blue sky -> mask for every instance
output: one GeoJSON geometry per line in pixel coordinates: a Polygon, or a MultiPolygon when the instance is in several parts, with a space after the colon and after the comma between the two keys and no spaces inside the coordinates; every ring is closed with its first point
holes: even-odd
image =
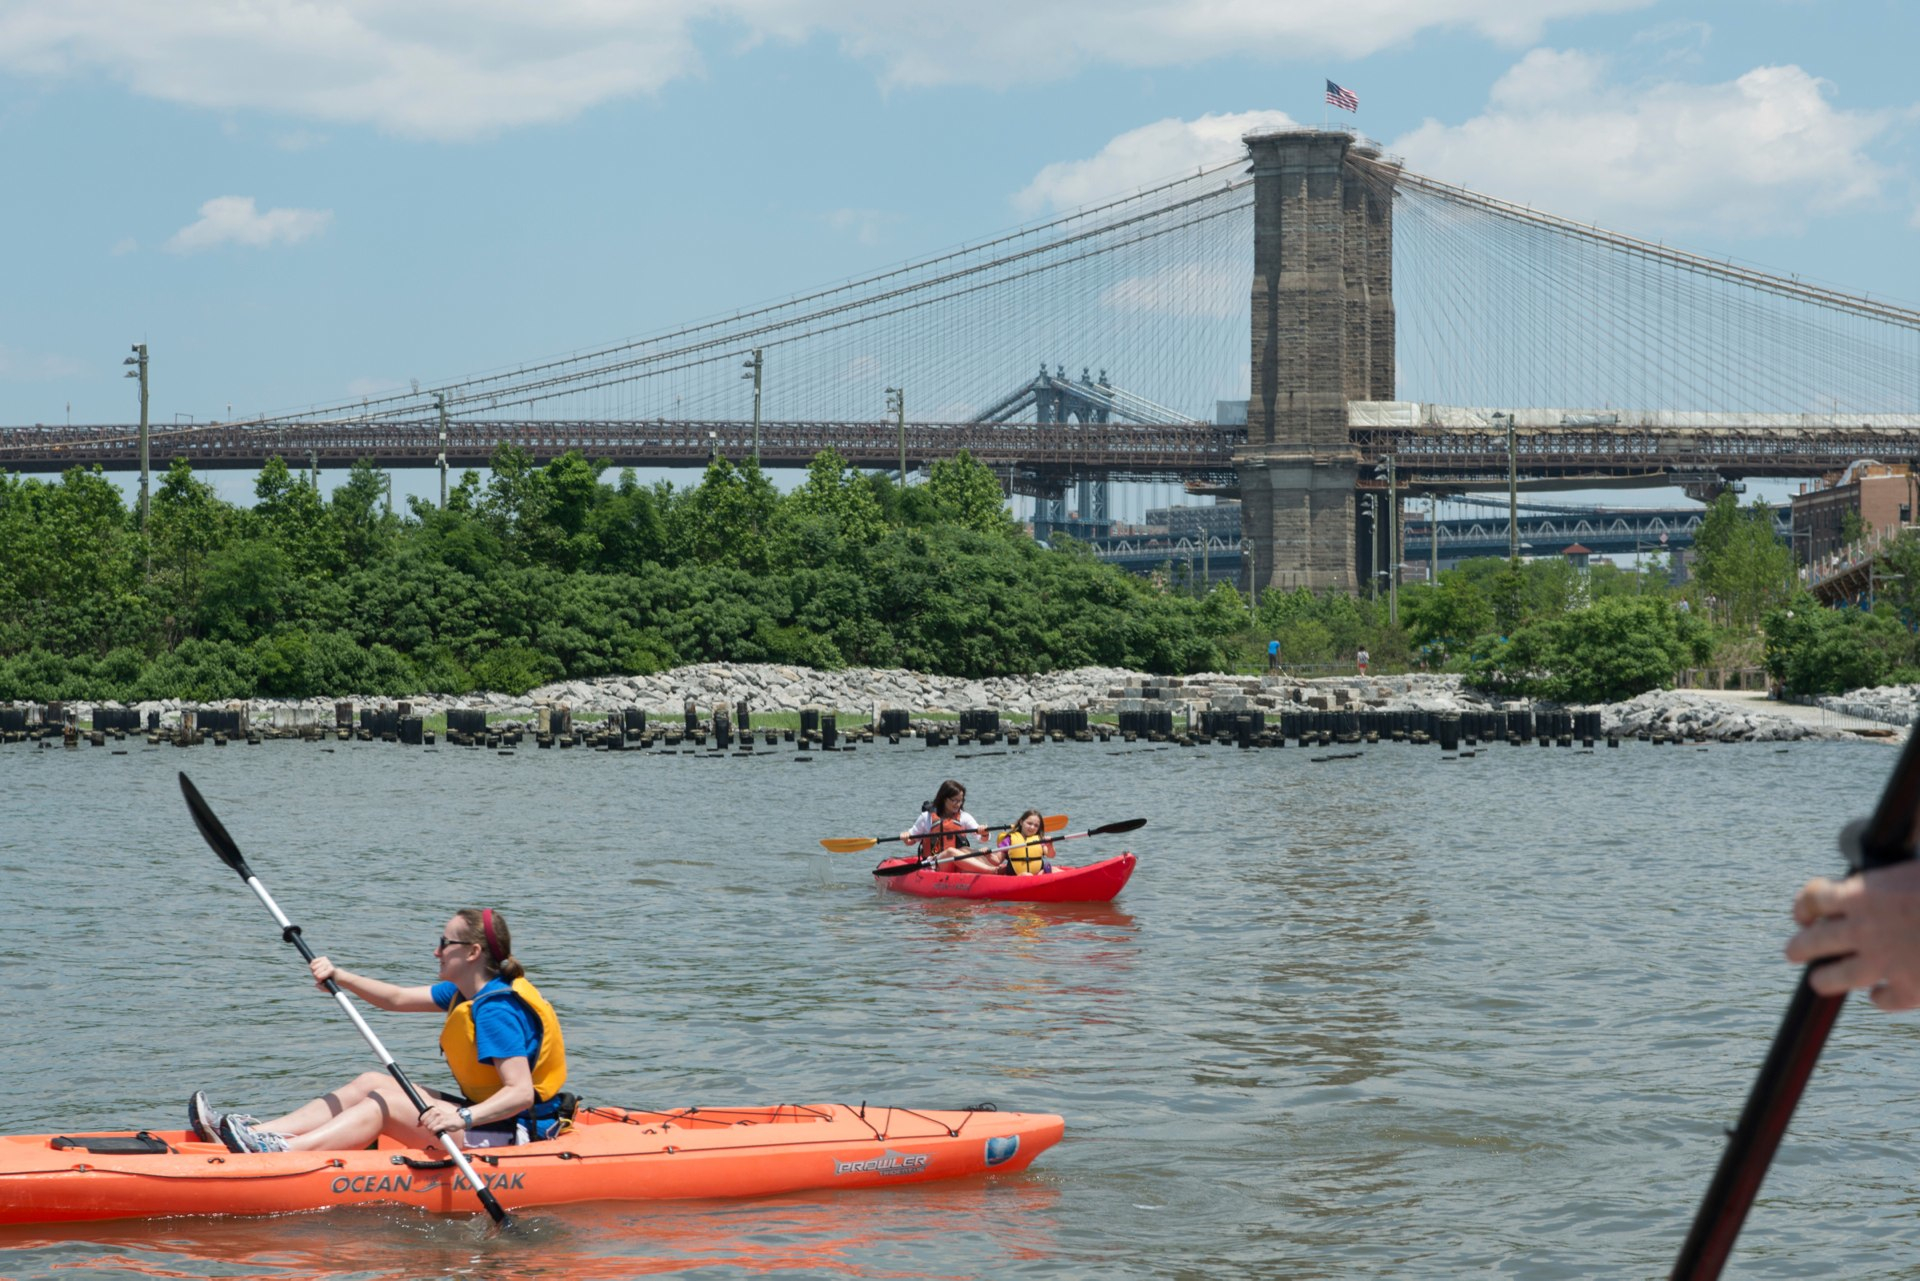
{"type": "Polygon", "coordinates": [[[437,381],[665,328],[913,258],[1230,154],[1247,126],[1291,122],[1356,125],[1421,172],[1564,215],[1911,303],[1920,301],[1920,187],[1910,63],[1920,19],[1898,0],[1660,3],[1635,0],[1447,0],[975,3],[937,7],[868,0],[545,0],[422,0],[402,5],[363,0],[0,0],[0,237],[8,248],[0,314],[0,423],[131,421],[137,408],[119,364],[133,341],[151,344],[157,422],[248,415],[437,381]],[[1323,107],[1327,77],[1359,94],[1357,117],[1323,107]]]}

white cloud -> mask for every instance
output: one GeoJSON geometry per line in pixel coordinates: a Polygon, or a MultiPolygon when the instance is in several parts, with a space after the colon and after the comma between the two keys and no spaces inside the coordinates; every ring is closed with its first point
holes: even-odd
{"type": "Polygon", "coordinates": [[[816,31],[837,35],[850,54],[881,64],[883,82],[896,87],[964,83],[1003,85],[1065,76],[1091,65],[1143,68],[1190,65],[1215,57],[1358,59],[1437,29],[1467,30],[1500,43],[1522,45],[1537,40],[1546,24],[1559,18],[1640,9],[1652,0],[1356,0],[1337,5],[1291,0],[1141,0],[979,0],[963,5],[900,4],[895,0],[735,0],[735,10],[749,25],[781,38],[800,39],[816,31]]]}
{"type": "Polygon", "coordinates": [[[1301,127],[1282,111],[1255,111],[1235,114],[1206,115],[1190,121],[1168,118],[1116,136],[1091,158],[1048,164],[1014,199],[1015,206],[1026,215],[1075,208],[1188,173],[1200,167],[1231,160],[1245,151],[1240,138],[1256,129],[1301,127]]]}
{"type": "Polygon", "coordinates": [[[123,237],[111,247],[110,252],[112,256],[122,256],[136,252],[138,248],[138,242],[132,237],[123,237]]]}
{"type": "Polygon", "coordinates": [[[564,119],[595,103],[655,88],[700,66],[685,29],[698,8],[691,0],[544,0],[539,6],[503,0],[264,0],[239,3],[154,4],[147,0],[16,0],[0,10],[0,66],[18,73],[55,77],[103,73],[145,96],[216,110],[263,110],[308,120],[370,125],[405,136],[458,140],[484,136],[505,127],[564,119]]]}
{"type": "Polygon", "coordinates": [[[832,211],[824,217],[827,225],[836,231],[851,233],[859,245],[879,245],[887,227],[902,220],[899,214],[881,210],[849,208],[832,211]]]}
{"type": "Polygon", "coordinates": [[[1183,67],[1215,57],[1356,59],[1438,29],[1464,30],[1501,43],[1528,44],[1557,19],[1647,7],[1653,0],[1357,0],[1336,6],[1288,0],[978,0],[966,5],[901,4],[892,0],[548,0],[536,6],[510,0],[258,0],[177,4],[137,0],[10,0],[0,11],[0,69],[51,78],[103,75],[149,97],[220,111],[267,111],[303,120],[366,125],[409,137],[462,141],[518,126],[563,120],[602,102],[649,92],[703,70],[695,33],[704,26],[721,27],[750,43],[835,39],[850,56],[873,64],[886,85],[1007,84],[1064,77],[1089,66],[1183,67]]]}
{"type": "Polygon", "coordinates": [[[85,371],[80,361],[62,355],[30,353],[0,345],[0,378],[12,381],[47,381],[75,377],[85,371]]]}
{"type": "Polygon", "coordinates": [[[1826,83],[1794,65],[1758,67],[1722,84],[1613,83],[1605,60],[1577,52],[1535,49],[1494,85],[1484,114],[1454,126],[1430,120],[1388,145],[1415,171],[1569,217],[1643,234],[1674,231],[1756,234],[1798,231],[1811,216],[1879,198],[1891,173],[1869,151],[1897,123],[1895,113],[1839,110],[1828,98],[1826,83]]]}
{"type": "Polygon", "coordinates": [[[1169,265],[1152,272],[1123,278],[1101,291],[1100,304],[1119,311],[1191,317],[1230,318],[1244,312],[1247,299],[1247,280],[1244,270],[1190,263],[1169,265]]]}
{"type": "Polygon", "coordinates": [[[1712,39],[1713,31],[1709,23],[1694,21],[1675,21],[1657,25],[1635,33],[1630,42],[1636,46],[1661,47],[1660,57],[1666,62],[1683,63],[1699,63],[1702,59],[1702,52],[1712,39]]]}
{"type": "Polygon", "coordinates": [[[176,232],[167,242],[166,249],[178,253],[197,252],[230,243],[261,248],[276,243],[294,244],[320,233],[332,220],[332,211],[288,208],[257,210],[254,197],[222,196],[208,200],[200,208],[200,219],[176,232]]]}

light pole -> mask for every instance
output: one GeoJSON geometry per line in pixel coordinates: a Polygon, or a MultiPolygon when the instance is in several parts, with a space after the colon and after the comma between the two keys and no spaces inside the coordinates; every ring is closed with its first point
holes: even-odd
{"type": "Polygon", "coordinates": [[[743,379],[751,378],[753,385],[753,421],[752,454],[754,465],[759,467],[759,438],[761,418],[761,404],[763,357],[763,349],[752,349],[751,358],[742,364],[751,372],[741,375],[743,379]]]}
{"type": "Polygon", "coordinates": [[[1430,495],[1429,507],[1430,563],[1429,585],[1437,587],[1439,526],[1437,520],[1437,495],[1430,495]]]}
{"type": "Polygon", "coordinates": [[[1389,606],[1389,626],[1397,626],[1397,588],[1402,555],[1399,505],[1397,495],[1397,461],[1394,455],[1388,454],[1387,461],[1389,541],[1390,551],[1389,606]]]}
{"type": "Polygon", "coordinates": [[[1497,413],[1492,416],[1496,421],[1504,419],[1506,430],[1507,454],[1509,469],[1509,564],[1517,563],[1518,556],[1517,509],[1517,456],[1514,418],[1511,413],[1497,413]]]}
{"type": "Polygon", "coordinates": [[[904,392],[902,388],[891,387],[886,389],[888,412],[896,417],[899,453],[899,483],[903,489],[906,484],[906,458],[904,424],[904,392]]]}
{"type": "Polygon", "coordinates": [[[126,377],[137,378],[139,385],[140,422],[139,427],[139,447],[141,476],[139,509],[141,530],[146,529],[150,513],[150,478],[148,349],[146,344],[140,343],[131,346],[133,354],[123,361],[124,365],[136,367],[128,370],[126,377]]]}
{"type": "Polygon", "coordinates": [[[1368,521],[1368,539],[1371,551],[1370,556],[1372,567],[1369,573],[1369,595],[1376,600],[1378,593],[1379,563],[1381,556],[1381,548],[1378,495],[1370,492],[1362,495],[1362,510],[1368,521]]]}
{"type": "Polygon", "coordinates": [[[439,475],[439,507],[443,512],[447,505],[447,460],[446,451],[448,435],[446,407],[444,393],[435,393],[435,399],[438,413],[440,449],[437,460],[439,475]]]}
{"type": "Polygon", "coordinates": [[[1397,627],[1397,588],[1401,555],[1397,484],[1397,458],[1389,453],[1386,458],[1384,465],[1376,468],[1376,475],[1385,477],[1387,485],[1387,535],[1385,559],[1391,571],[1388,580],[1389,624],[1397,627]]]}

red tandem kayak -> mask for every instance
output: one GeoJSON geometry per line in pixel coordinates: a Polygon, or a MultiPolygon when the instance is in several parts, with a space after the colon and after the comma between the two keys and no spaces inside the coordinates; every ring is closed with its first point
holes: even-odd
{"type": "MultiPolygon", "coordinates": [[[[1064,1134],[1060,1116],[990,1111],[925,1111],[862,1104],[659,1110],[582,1107],[571,1130],[551,1140],[467,1153],[486,1183],[507,1210],[581,1202],[760,1197],[803,1190],[880,1187],[1022,1170],[1064,1134]]],[[[0,1136],[0,1225],[202,1214],[259,1215],[386,1202],[436,1213],[470,1214],[481,1208],[472,1188],[450,1163],[383,1137],[378,1148],[346,1151],[235,1154],[179,1130],[130,1134],[0,1136]]]]}
{"type": "Polygon", "coordinates": [[[880,888],[923,897],[1045,903],[1111,901],[1126,884],[1138,860],[1131,852],[1080,867],[1057,866],[1053,872],[1021,876],[921,868],[899,875],[879,875],[879,869],[912,865],[917,861],[911,857],[885,860],[876,870],[875,881],[880,888]]]}

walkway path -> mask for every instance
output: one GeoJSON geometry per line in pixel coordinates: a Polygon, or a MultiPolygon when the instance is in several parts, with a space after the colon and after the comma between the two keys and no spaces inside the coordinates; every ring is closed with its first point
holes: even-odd
{"type": "Polygon", "coordinates": [[[1831,730],[1851,731],[1872,737],[1885,737],[1895,742],[1904,742],[1908,728],[1869,719],[1837,713],[1822,707],[1805,705],[1789,701],[1769,699],[1765,691],[1688,689],[1683,692],[1737,706],[1748,712],[1781,716],[1799,723],[1831,730]]]}

